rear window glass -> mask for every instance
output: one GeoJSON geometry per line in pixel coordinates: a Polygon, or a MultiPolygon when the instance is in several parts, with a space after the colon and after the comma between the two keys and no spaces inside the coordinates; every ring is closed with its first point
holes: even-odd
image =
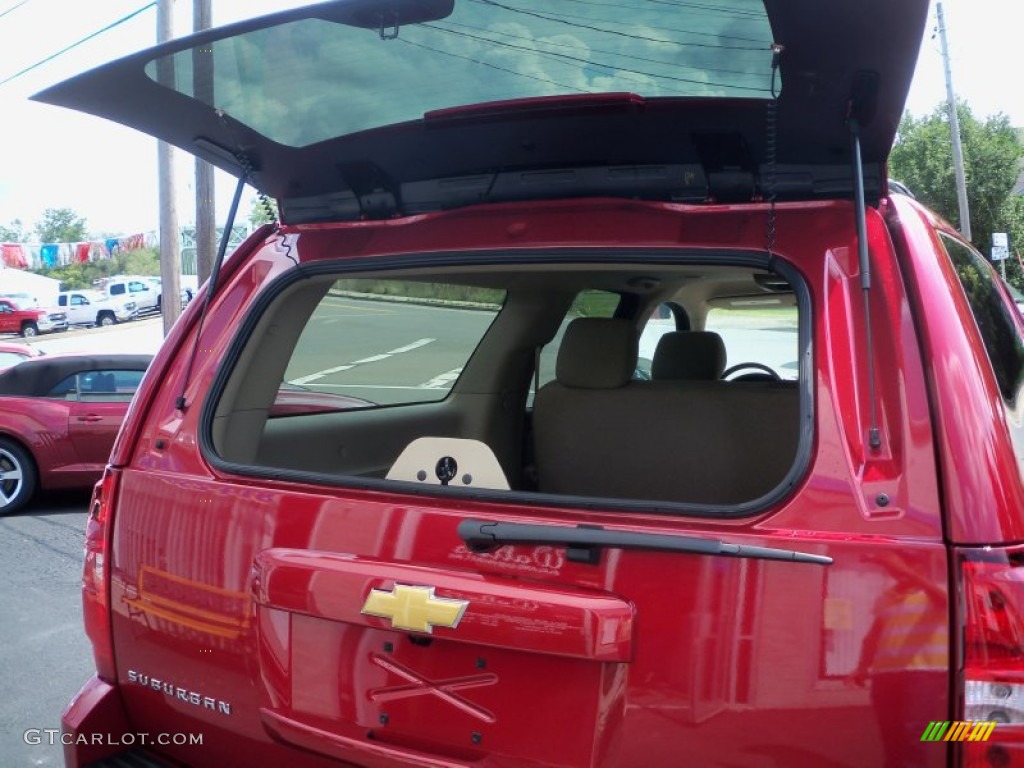
{"type": "Polygon", "coordinates": [[[341,279],[329,273],[281,284],[245,322],[207,409],[212,462],[225,461],[232,472],[300,472],[304,482],[375,487],[381,481],[404,482],[406,491],[434,491],[438,485],[587,498],[605,504],[688,505],[697,515],[708,506],[737,508],[736,515],[763,508],[805,469],[811,436],[800,413],[811,409],[808,391],[798,386],[800,346],[810,344],[809,316],[800,316],[794,291],[778,299],[788,307],[754,305],[709,311],[709,293],[757,289],[756,268],[721,265],[658,265],[656,280],[647,265],[484,263],[436,267],[420,272],[367,274],[341,279]],[[724,380],[701,342],[720,334],[688,330],[690,317],[696,328],[713,319],[737,362],[761,365],[734,380],[724,380]],[[655,375],[641,367],[637,346],[648,325],[674,334],[653,355],[655,375]],[[661,318],[659,300],[669,308],[661,318]]]}
{"type": "Polygon", "coordinates": [[[941,239],[952,261],[971,308],[1001,393],[1006,402],[1014,404],[1024,383],[1024,344],[1013,318],[1014,309],[1006,302],[998,289],[996,274],[984,257],[966,245],[943,234],[941,239]]]}
{"type": "MultiPolygon", "coordinates": [[[[695,97],[770,98],[772,32],[761,0],[704,0],[698,3],[651,2],[627,6],[610,2],[575,2],[458,0],[451,15],[397,28],[385,23],[368,28],[321,19],[307,19],[245,34],[149,63],[148,76],[213,106],[277,142],[296,147],[385,124],[418,119],[429,111],[493,101],[602,92],[626,92],[648,97],[695,97]]],[[[363,8],[356,23],[382,18],[380,10],[363,8]]],[[[351,12],[334,11],[350,21],[351,12]]]]}

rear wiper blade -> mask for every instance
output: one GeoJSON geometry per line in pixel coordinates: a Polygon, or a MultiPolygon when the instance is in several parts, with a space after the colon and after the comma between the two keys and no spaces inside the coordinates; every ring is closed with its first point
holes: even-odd
{"type": "Polygon", "coordinates": [[[782,549],[733,544],[719,540],[671,534],[658,534],[607,530],[598,526],[579,526],[575,527],[486,521],[467,519],[459,523],[457,532],[469,549],[478,552],[488,551],[509,544],[544,544],[566,546],[568,559],[579,562],[597,563],[602,547],[636,549],[784,561],[824,565],[830,565],[834,561],[831,557],[782,549]]]}

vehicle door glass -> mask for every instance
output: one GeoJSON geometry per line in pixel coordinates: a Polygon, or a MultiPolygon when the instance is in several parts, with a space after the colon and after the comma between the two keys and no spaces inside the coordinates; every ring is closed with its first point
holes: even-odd
{"type": "Polygon", "coordinates": [[[0,302],[0,331],[11,332],[18,330],[18,322],[13,313],[13,307],[5,302],[0,302]]]}
{"type": "Polygon", "coordinates": [[[125,403],[130,402],[141,380],[143,372],[139,371],[113,370],[98,370],[79,374],[78,381],[78,399],[83,402],[110,402],[125,403]]]}
{"type": "Polygon", "coordinates": [[[51,398],[73,400],[84,402],[130,402],[142,379],[143,372],[135,370],[98,370],[72,374],[53,387],[44,397],[51,398]]]}
{"type": "Polygon", "coordinates": [[[50,389],[44,396],[47,398],[77,400],[79,387],[78,380],[78,374],[72,374],[61,381],[50,389]]]}
{"type": "Polygon", "coordinates": [[[72,306],[79,306],[86,305],[89,303],[87,299],[80,295],[76,294],[71,297],[71,302],[72,306]]]}
{"type": "Polygon", "coordinates": [[[1005,287],[1017,306],[1018,310],[1024,313],[1024,293],[1023,293],[1011,284],[1007,283],[1005,287]]]}
{"type": "Polygon", "coordinates": [[[1009,404],[1015,403],[1024,385],[1024,343],[1013,316],[1015,310],[1007,304],[997,286],[998,276],[981,254],[965,244],[946,235],[940,235],[942,242],[953,263],[977,324],[982,340],[1004,401],[1009,404]]]}
{"type": "MultiPolygon", "coordinates": [[[[1009,303],[998,286],[999,277],[984,257],[968,245],[941,232],[940,239],[953,264],[975,320],[989,362],[991,366],[1003,401],[1011,438],[1016,446],[1018,458],[1024,454],[1024,426],[1021,419],[1021,411],[1024,407],[1024,341],[1014,316],[1018,311],[1015,305],[1009,303]]],[[[1022,479],[1024,479],[1024,462],[1018,461],[1022,479]]]]}
{"type": "Polygon", "coordinates": [[[722,338],[726,351],[726,363],[725,378],[777,378],[785,380],[797,380],[799,371],[798,312],[796,306],[785,306],[788,302],[782,298],[757,298],[735,299],[719,302],[708,311],[704,329],[718,333],[722,338]]]}
{"type": "Polygon", "coordinates": [[[115,284],[110,286],[109,291],[110,295],[123,295],[126,293],[126,289],[125,285],[121,284],[115,284]]]}

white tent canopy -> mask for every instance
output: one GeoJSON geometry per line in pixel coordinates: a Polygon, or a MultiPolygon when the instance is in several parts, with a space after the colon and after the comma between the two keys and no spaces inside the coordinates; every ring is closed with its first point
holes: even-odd
{"type": "Polygon", "coordinates": [[[27,293],[34,297],[40,306],[56,306],[61,281],[25,271],[0,265],[0,295],[12,293],[27,293]]]}

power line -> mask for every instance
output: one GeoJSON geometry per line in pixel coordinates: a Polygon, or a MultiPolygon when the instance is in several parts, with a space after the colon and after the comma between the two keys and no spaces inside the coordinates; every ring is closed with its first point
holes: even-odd
{"type": "MultiPolygon", "coordinates": [[[[658,4],[684,8],[692,15],[711,15],[721,17],[733,16],[737,21],[750,20],[759,21],[763,20],[767,23],[764,11],[745,11],[741,9],[730,9],[725,7],[696,4],[685,2],[675,2],[671,0],[641,0],[646,4],[658,4]]],[[[565,1],[583,5],[611,8],[620,10],[644,12],[642,8],[636,6],[617,3],[600,2],[596,0],[567,0],[565,1]]]]}
{"type": "Polygon", "coordinates": [[[544,78],[519,72],[471,57],[447,51],[440,50],[421,43],[414,42],[406,38],[401,37],[397,39],[402,43],[443,55],[472,62],[479,65],[527,79],[535,80],[558,87],[576,91],[580,93],[588,93],[588,91],[572,86],[563,84],[544,78]]]}
{"type": "MultiPolygon", "coordinates": [[[[724,16],[745,17],[749,19],[761,20],[766,18],[764,8],[757,9],[753,8],[744,10],[745,9],[728,8],[721,5],[710,5],[692,2],[688,0],[645,0],[649,3],[674,6],[700,12],[702,11],[724,16]]],[[[574,0],[578,3],[583,0],[574,0]]]]}
{"type": "MultiPolygon", "coordinates": [[[[760,39],[733,36],[711,32],[678,29],[664,26],[659,24],[658,29],[663,32],[675,32],[685,35],[697,36],[719,40],[734,40],[756,44],[752,46],[725,46],[718,43],[695,43],[682,40],[641,37],[640,39],[650,42],[671,44],[681,47],[693,47],[748,51],[761,51],[770,50],[770,42],[760,39]]],[[[571,24],[564,19],[581,19],[585,21],[597,23],[607,23],[621,27],[648,28],[647,24],[623,22],[559,12],[557,22],[571,24]]],[[[482,28],[460,23],[445,19],[449,25],[481,30],[482,28]]],[[[609,30],[592,27],[583,27],[590,30],[611,33],[609,30]]],[[[496,32],[496,34],[509,34],[496,32]]]]}
{"type": "Polygon", "coordinates": [[[1,12],[0,13],[0,18],[8,14],[26,4],[30,0],[22,0],[13,6],[1,12]]]}
{"type": "MultiPolygon", "coordinates": [[[[120,19],[96,31],[55,53],[43,59],[0,81],[1,86],[17,78],[58,57],[80,45],[124,23],[157,4],[155,0],[120,19]]],[[[23,0],[23,3],[29,1],[23,0]]]]}
{"type": "MultiPolygon", "coordinates": [[[[589,51],[607,56],[651,63],[675,69],[688,69],[698,71],[763,78],[765,73],[719,68],[680,64],[670,61],[595,48],[584,42],[589,51]]],[[[578,50],[578,46],[568,43],[556,43],[549,39],[542,39],[468,25],[445,20],[449,27],[457,27],[474,31],[483,35],[495,35],[516,40],[521,40],[525,43],[578,50]]],[[[492,38],[463,33],[436,24],[424,23],[425,27],[468,37],[490,43],[503,44],[492,38]]],[[[530,51],[543,52],[531,47],[530,51]]],[[[599,65],[608,68],[615,68],[608,65],[599,65]]],[[[723,83],[722,87],[734,87],[723,83]]],[[[585,63],[590,63],[588,59],[585,63]]]]}
{"type": "MultiPolygon", "coordinates": [[[[650,43],[661,43],[682,47],[686,46],[707,47],[725,50],[745,50],[754,51],[758,48],[750,46],[736,46],[714,45],[695,43],[683,43],[677,40],[656,38],[644,35],[632,34],[619,30],[600,27],[566,20],[570,18],[583,18],[589,20],[594,20],[587,17],[581,17],[563,13],[559,14],[546,14],[506,5],[494,0],[469,0],[472,2],[539,19],[578,28],[640,41],[650,43]]],[[[614,23],[605,20],[601,23],[614,23]]]]}
{"type": "MultiPolygon", "coordinates": [[[[427,24],[428,28],[454,35],[490,43],[497,46],[542,57],[597,67],[609,71],[639,76],[632,78],[624,77],[620,73],[618,79],[647,84],[650,80],[665,80],[703,86],[752,91],[763,93],[765,89],[761,87],[744,86],[736,84],[719,83],[691,78],[670,75],[666,73],[649,72],[636,69],[628,69],[619,65],[607,64],[576,56],[509,43],[427,24]]],[[[756,72],[750,74],[756,77],[756,72]]]]}

